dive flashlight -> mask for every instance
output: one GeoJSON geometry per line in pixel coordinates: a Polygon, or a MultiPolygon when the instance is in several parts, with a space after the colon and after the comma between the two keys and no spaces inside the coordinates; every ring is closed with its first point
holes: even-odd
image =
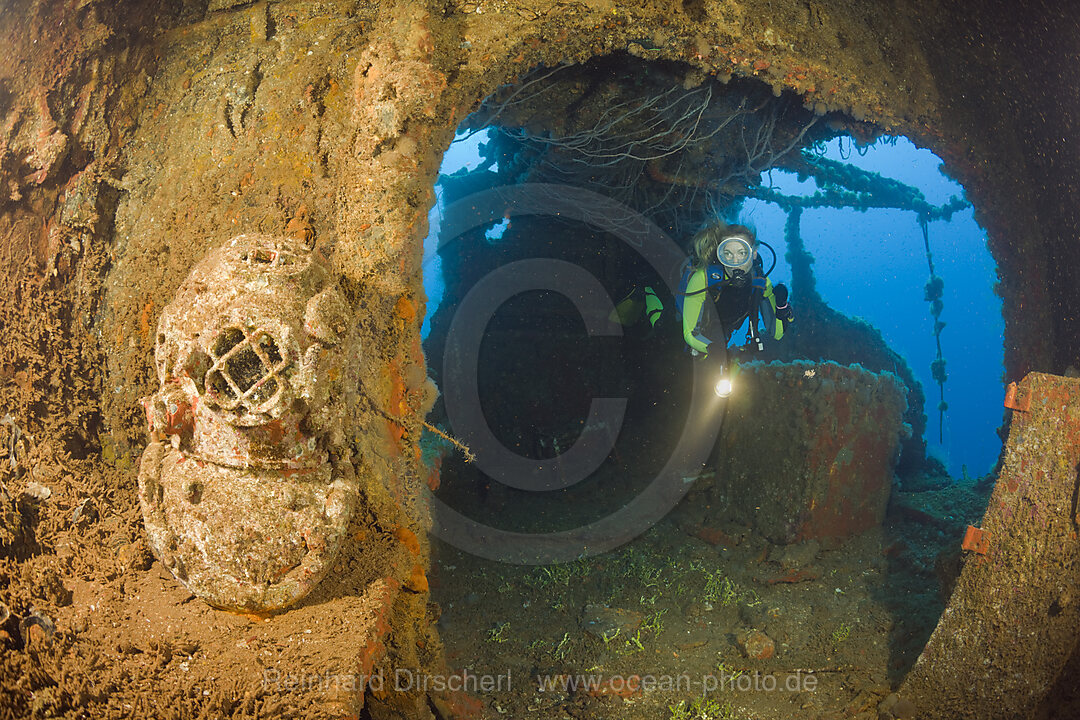
{"type": "Polygon", "coordinates": [[[723,372],[717,381],[714,390],[716,395],[720,398],[727,398],[732,392],[733,387],[731,377],[725,372],[723,372]]]}

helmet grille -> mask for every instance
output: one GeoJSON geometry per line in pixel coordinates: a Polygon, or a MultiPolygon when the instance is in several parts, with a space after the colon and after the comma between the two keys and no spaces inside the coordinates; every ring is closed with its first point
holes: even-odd
{"type": "Polygon", "coordinates": [[[278,397],[283,386],[280,374],[290,364],[281,351],[281,343],[269,332],[260,328],[250,332],[242,327],[229,327],[220,332],[210,344],[211,367],[207,372],[205,384],[209,395],[222,409],[231,410],[244,409],[251,412],[261,412],[278,397]]]}

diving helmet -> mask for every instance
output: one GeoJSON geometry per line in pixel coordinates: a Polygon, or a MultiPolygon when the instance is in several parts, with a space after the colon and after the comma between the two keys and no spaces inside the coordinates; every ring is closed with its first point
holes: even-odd
{"type": "Polygon", "coordinates": [[[191,592],[217,607],[258,611],[280,610],[306,595],[324,576],[337,555],[358,499],[358,486],[344,429],[351,415],[358,378],[358,345],[346,299],[331,276],[325,256],[297,239],[248,233],[231,239],[199,261],[161,314],[154,353],[160,389],[144,401],[152,437],[139,465],[140,500],[149,543],[156,556],[191,592]]]}

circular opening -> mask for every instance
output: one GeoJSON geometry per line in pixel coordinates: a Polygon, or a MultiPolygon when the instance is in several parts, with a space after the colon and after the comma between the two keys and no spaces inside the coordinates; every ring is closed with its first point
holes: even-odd
{"type": "MultiPolygon", "coordinates": [[[[847,660],[893,681],[904,675],[935,625],[958,565],[948,562],[965,525],[982,514],[1000,441],[991,434],[1000,415],[987,406],[1001,388],[1000,304],[991,292],[995,269],[962,192],[903,139],[876,140],[875,128],[838,114],[815,114],[794,97],[750,81],[719,82],[687,67],[612,57],[577,66],[540,69],[513,87],[502,88],[464,123],[444,160],[424,275],[429,297],[425,352],[444,395],[429,420],[478,453],[470,464],[434,433],[424,437],[427,458],[444,455],[436,516],[436,563],[448,569],[435,599],[475,609],[475,622],[529,612],[531,621],[517,630],[512,652],[584,669],[601,662],[609,674],[629,674],[647,657],[657,676],[677,677],[687,666],[709,678],[740,671],[715,659],[753,656],[762,668],[817,667],[847,660]],[[772,292],[773,316],[758,315],[757,335],[747,336],[753,314],[734,311],[715,250],[696,265],[692,242],[698,229],[719,222],[749,224],[764,249],[746,292],[772,292]],[[617,533],[603,523],[646,498],[687,436],[712,447],[702,467],[677,479],[685,499],[619,550],[596,554],[617,533]],[[704,654],[684,647],[669,664],[660,660],[673,637],[691,636],[705,623],[704,654]],[[540,568],[488,563],[473,556],[518,562],[521,543],[532,543],[540,568]],[[645,259],[660,235],[681,251],[666,265],[645,259]],[[607,443],[608,455],[590,466],[573,454],[588,442],[607,443]],[[623,399],[625,412],[591,416],[596,400],[623,399]],[[513,456],[501,466],[486,464],[492,437],[513,456]],[[714,325],[684,324],[712,304],[714,325]],[[580,269],[607,297],[598,301],[588,282],[570,283],[580,269]],[[552,546],[578,550],[551,562],[552,546]],[[691,341],[707,337],[707,359],[691,341]],[[471,382],[477,393],[466,398],[457,389],[471,382]],[[941,379],[950,404],[939,411],[941,379]]],[[[473,622],[443,628],[446,643],[491,669],[505,661],[511,629],[498,622],[478,641],[473,622]]],[[[672,689],[650,698],[664,711],[689,696],[672,689]]]]}

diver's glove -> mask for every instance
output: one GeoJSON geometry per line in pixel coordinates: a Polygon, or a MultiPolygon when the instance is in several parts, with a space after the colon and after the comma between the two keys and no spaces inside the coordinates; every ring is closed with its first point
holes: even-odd
{"type": "Polygon", "coordinates": [[[783,321],[785,330],[788,324],[794,320],[794,315],[788,300],[789,295],[788,290],[784,284],[778,284],[773,289],[776,306],[775,314],[777,319],[783,321]]]}

